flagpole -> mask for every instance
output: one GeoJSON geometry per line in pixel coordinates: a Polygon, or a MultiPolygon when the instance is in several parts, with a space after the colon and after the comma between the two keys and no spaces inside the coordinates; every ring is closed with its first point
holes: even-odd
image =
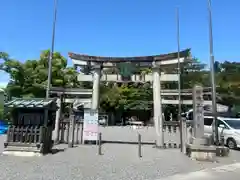
{"type": "Polygon", "coordinates": [[[180,134],[181,148],[181,152],[185,151],[184,150],[183,147],[184,149],[183,142],[183,136],[182,127],[183,125],[181,115],[181,74],[180,57],[180,27],[179,12],[179,8],[177,8],[176,11],[176,15],[177,31],[177,46],[178,54],[177,52],[178,66],[177,68],[178,72],[178,101],[179,99],[178,108],[178,120],[180,124],[181,129],[180,134]]]}
{"type": "Polygon", "coordinates": [[[57,14],[57,6],[58,0],[54,0],[54,17],[53,21],[52,34],[51,50],[49,55],[48,66],[48,76],[47,83],[46,94],[46,98],[49,98],[50,91],[52,76],[52,61],[54,52],[55,38],[55,30],[56,26],[57,14]]]}
{"type": "Polygon", "coordinates": [[[216,96],[216,90],[215,77],[214,62],[215,64],[213,49],[213,41],[212,24],[212,15],[211,0],[208,0],[208,11],[209,19],[208,17],[209,29],[209,41],[210,59],[211,77],[212,95],[212,112],[214,119],[215,125],[214,123],[213,133],[216,145],[219,145],[218,127],[217,117],[217,113],[216,96]]]}

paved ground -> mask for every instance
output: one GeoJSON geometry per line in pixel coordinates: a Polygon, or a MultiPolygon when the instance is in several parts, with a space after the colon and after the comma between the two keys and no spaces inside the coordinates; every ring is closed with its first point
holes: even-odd
{"type": "Polygon", "coordinates": [[[199,171],[183,174],[179,174],[171,176],[166,178],[162,178],[161,180],[201,180],[205,178],[205,179],[210,180],[224,180],[228,179],[233,180],[239,180],[240,174],[240,163],[235,163],[233,164],[220,166],[215,168],[207,169],[199,171]]]}
{"type": "MultiPolygon", "coordinates": [[[[22,157],[0,156],[0,179],[7,180],[42,180],[40,179],[49,180],[77,180],[81,179],[88,180],[124,180],[128,179],[147,180],[154,180],[169,177],[180,173],[185,174],[206,169],[210,169],[219,166],[240,162],[239,151],[233,151],[229,158],[224,158],[220,159],[219,163],[211,163],[191,161],[189,158],[181,154],[178,149],[166,150],[161,150],[152,148],[152,145],[147,145],[143,146],[143,157],[138,159],[137,152],[137,145],[121,144],[103,144],[103,156],[97,156],[97,146],[94,145],[90,146],[80,146],[69,150],[66,145],[57,146],[58,149],[61,149],[65,151],[52,155],[48,155],[43,157],[22,157]]],[[[0,151],[3,151],[3,146],[4,136],[0,136],[0,151]]],[[[175,180],[173,179],[164,179],[167,180],[175,180]]],[[[235,180],[232,177],[231,180],[235,180]]]]}

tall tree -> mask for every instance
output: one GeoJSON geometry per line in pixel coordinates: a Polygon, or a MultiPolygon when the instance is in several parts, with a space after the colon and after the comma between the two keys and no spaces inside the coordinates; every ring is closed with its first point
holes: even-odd
{"type": "MultiPolygon", "coordinates": [[[[48,68],[48,59],[50,51],[47,50],[42,52],[38,60],[28,60],[24,62],[21,62],[10,58],[8,54],[1,52],[1,60],[3,61],[0,66],[1,70],[7,72],[10,76],[10,81],[6,89],[11,96],[18,97],[26,96],[35,97],[45,97],[45,89],[47,84],[48,68]]],[[[53,56],[52,67],[52,86],[68,87],[72,87],[79,86],[79,82],[77,80],[77,73],[74,68],[67,67],[67,60],[59,52],[55,52],[53,56]]]]}
{"type": "Polygon", "coordinates": [[[227,61],[220,63],[221,62],[217,62],[218,64],[218,70],[216,75],[217,79],[217,91],[220,93],[223,100],[225,102],[228,104],[239,104],[240,102],[240,75],[239,77],[240,71],[240,63],[238,62],[232,62],[227,61]]]}

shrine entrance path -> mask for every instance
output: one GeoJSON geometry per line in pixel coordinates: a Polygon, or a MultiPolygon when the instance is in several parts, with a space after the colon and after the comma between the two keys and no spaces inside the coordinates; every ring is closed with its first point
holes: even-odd
{"type": "MultiPolygon", "coordinates": [[[[144,179],[152,180],[170,176],[180,173],[188,173],[201,170],[207,168],[211,168],[224,165],[225,164],[231,164],[240,161],[239,151],[232,151],[229,158],[222,158],[219,163],[211,163],[190,161],[190,159],[179,152],[179,149],[171,149],[161,150],[153,148],[152,145],[144,145],[143,147],[142,158],[138,158],[137,153],[137,145],[131,144],[103,144],[102,150],[103,154],[101,157],[97,155],[97,145],[80,146],[70,149],[65,145],[55,146],[59,149],[65,149],[65,151],[41,157],[26,157],[0,156],[0,179],[19,180],[25,179],[26,180],[38,180],[42,179],[49,180],[83,179],[88,180],[122,180],[131,179],[146,180],[144,179]]],[[[6,136],[0,136],[0,151],[3,151],[3,143],[6,136]]]]}

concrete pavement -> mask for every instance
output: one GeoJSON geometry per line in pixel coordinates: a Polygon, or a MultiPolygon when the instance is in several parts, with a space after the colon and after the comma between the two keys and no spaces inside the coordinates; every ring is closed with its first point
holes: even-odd
{"type": "MultiPolygon", "coordinates": [[[[103,155],[97,155],[98,150],[98,146],[94,145],[80,145],[74,148],[68,148],[67,144],[62,144],[53,147],[61,151],[55,154],[51,154],[41,157],[18,157],[1,155],[5,138],[5,136],[0,136],[0,179],[17,180],[64,180],[69,179],[76,180],[80,179],[89,180],[129,180],[133,179],[142,180],[182,180],[197,180],[205,178],[207,180],[222,180],[227,178],[230,180],[237,180],[239,176],[238,172],[240,165],[240,160],[239,151],[231,151],[229,157],[223,158],[218,158],[217,163],[205,162],[201,162],[193,161],[189,158],[181,153],[179,149],[157,149],[150,145],[142,145],[142,158],[138,158],[138,146],[134,144],[114,144],[106,143],[102,145],[102,149],[103,155]]],[[[130,134],[120,134],[120,130],[117,129],[119,139],[123,140],[130,136],[129,141],[136,139],[136,134],[128,135],[130,134]]],[[[148,136],[142,139],[147,143],[150,138],[148,136]]]]}
{"type": "Polygon", "coordinates": [[[209,169],[207,169],[199,171],[192,172],[184,174],[179,174],[164,178],[157,179],[160,180],[160,179],[163,180],[201,180],[205,178],[207,180],[224,180],[228,179],[233,180],[239,180],[240,178],[240,163],[235,163],[233,164],[225,165],[209,169]]]}

